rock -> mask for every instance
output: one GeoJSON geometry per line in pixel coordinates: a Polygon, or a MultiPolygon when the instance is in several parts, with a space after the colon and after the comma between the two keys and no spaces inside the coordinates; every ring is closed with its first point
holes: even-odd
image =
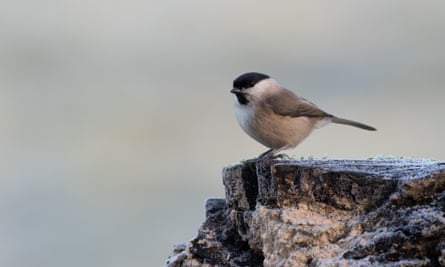
{"type": "Polygon", "coordinates": [[[247,242],[242,240],[233,226],[228,215],[228,210],[224,199],[208,199],[206,202],[206,221],[201,225],[196,238],[189,242],[187,248],[183,247],[179,250],[175,249],[166,262],[166,266],[170,267],[191,266],[262,266],[263,256],[250,249],[247,242]]]}
{"type": "Polygon", "coordinates": [[[225,199],[209,199],[206,204],[206,220],[199,229],[197,237],[184,246],[176,248],[168,260],[167,266],[445,266],[445,162],[394,158],[380,158],[368,160],[295,160],[264,162],[248,161],[223,169],[223,181],[226,191],[225,199]]]}

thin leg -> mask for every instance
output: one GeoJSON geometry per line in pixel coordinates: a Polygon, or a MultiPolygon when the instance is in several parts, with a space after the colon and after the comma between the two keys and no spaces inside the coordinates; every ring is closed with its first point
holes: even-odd
{"type": "Polygon", "coordinates": [[[272,157],[274,153],[274,150],[272,149],[270,149],[266,151],[258,156],[258,159],[264,159],[272,157]]]}
{"type": "Polygon", "coordinates": [[[270,149],[258,156],[257,161],[257,169],[259,166],[259,169],[270,168],[270,167],[273,163],[274,160],[278,158],[283,159],[289,159],[289,156],[285,154],[274,154],[283,149],[270,149]]]}
{"type": "Polygon", "coordinates": [[[258,159],[264,160],[265,159],[273,159],[278,158],[283,159],[287,159],[291,158],[287,155],[283,153],[281,154],[275,154],[283,150],[287,149],[287,147],[280,147],[282,148],[274,149],[270,149],[266,151],[258,156],[258,159]]]}

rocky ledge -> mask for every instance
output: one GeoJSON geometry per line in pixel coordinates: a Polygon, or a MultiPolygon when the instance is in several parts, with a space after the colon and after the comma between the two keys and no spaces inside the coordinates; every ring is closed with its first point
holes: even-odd
{"type": "Polygon", "coordinates": [[[267,163],[250,160],[223,169],[223,181],[226,193],[226,199],[209,199],[206,203],[206,220],[199,229],[196,238],[187,243],[177,245],[165,264],[170,267],[178,266],[445,266],[445,162],[397,158],[379,158],[367,160],[297,160],[275,161],[267,163]]]}

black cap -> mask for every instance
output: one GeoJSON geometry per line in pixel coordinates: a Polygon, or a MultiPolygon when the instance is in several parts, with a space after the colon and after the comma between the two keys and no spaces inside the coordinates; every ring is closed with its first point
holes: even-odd
{"type": "Polygon", "coordinates": [[[249,72],[241,75],[233,81],[233,87],[236,88],[240,89],[253,87],[256,84],[262,80],[270,78],[268,75],[256,72],[249,72]]]}

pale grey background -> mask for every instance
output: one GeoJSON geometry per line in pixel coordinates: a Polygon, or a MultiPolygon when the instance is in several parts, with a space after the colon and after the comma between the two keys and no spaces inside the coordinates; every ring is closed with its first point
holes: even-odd
{"type": "Polygon", "coordinates": [[[84,266],[162,266],[174,243],[191,239],[204,217],[203,203],[207,197],[224,197],[220,175],[222,167],[263,152],[265,148],[247,137],[236,124],[230,92],[232,80],[243,71],[260,71],[271,74],[282,84],[314,102],[329,112],[368,123],[378,128],[379,132],[367,132],[348,127],[331,125],[315,133],[299,147],[289,153],[296,156],[325,156],[345,158],[365,158],[381,154],[440,159],[445,159],[443,137],[445,133],[443,100],[445,96],[445,2],[441,1],[164,1],[107,1],[66,0],[23,1],[0,2],[0,266],[84,266]]]}

